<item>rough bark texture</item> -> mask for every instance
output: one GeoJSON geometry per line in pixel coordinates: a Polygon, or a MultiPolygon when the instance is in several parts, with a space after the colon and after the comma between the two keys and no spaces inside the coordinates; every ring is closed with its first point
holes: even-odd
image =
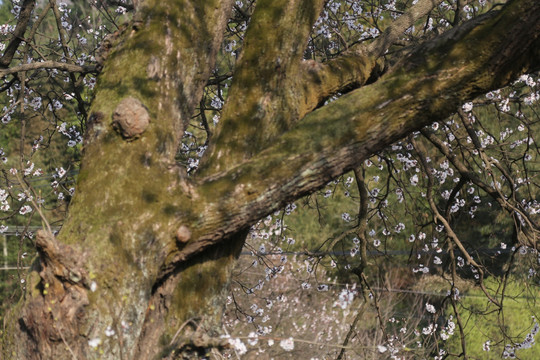
{"type": "Polygon", "coordinates": [[[377,57],[369,53],[348,54],[326,65],[302,62],[305,43],[324,1],[284,0],[258,0],[219,129],[200,172],[189,178],[173,161],[179,141],[211,72],[232,1],[149,0],[141,4],[139,21],[126,30],[105,62],[92,108],[76,195],[58,240],[43,231],[38,237],[39,257],[28,280],[29,292],[12,313],[2,345],[4,358],[27,359],[132,359],[173,358],[182,352],[194,357],[212,346],[224,346],[219,340],[215,340],[231,268],[251,224],[293,200],[311,192],[354,167],[376,151],[431,122],[445,118],[466,100],[504,85],[522,73],[540,69],[540,4],[535,0],[514,0],[502,10],[457,28],[414,49],[396,67],[374,83],[354,91],[313,112],[321,97],[314,89],[331,93],[355,83],[362,86],[375,68],[377,57]],[[121,136],[113,126],[115,109],[126,100],[148,111],[149,122],[133,137],[121,136]],[[90,339],[102,340],[96,350],[87,345],[90,339]],[[107,327],[115,331],[115,336],[106,336],[107,327]],[[301,19],[301,27],[290,19],[301,19]]]}

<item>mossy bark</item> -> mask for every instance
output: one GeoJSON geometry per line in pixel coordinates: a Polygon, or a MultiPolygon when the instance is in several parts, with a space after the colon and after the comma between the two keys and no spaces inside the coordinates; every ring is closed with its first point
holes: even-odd
{"type": "MultiPolygon", "coordinates": [[[[148,0],[141,5],[137,19],[120,33],[98,79],[97,89],[90,111],[88,131],[85,137],[82,162],[75,195],[67,218],[56,242],[72,250],[55,252],[55,259],[59,262],[74,260],[84,272],[79,283],[65,283],[42,257],[37,261],[28,281],[29,292],[20,305],[20,311],[12,314],[4,351],[10,357],[22,359],[103,358],[135,358],[136,353],[144,353],[143,358],[151,358],[161,351],[157,343],[141,342],[141,334],[152,339],[157,338],[144,326],[152,319],[153,295],[165,281],[159,278],[160,268],[172,248],[177,248],[176,232],[182,224],[191,227],[196,209],[192,209],[193,198],[185,174],[174,160],[183,131],[202,95],[202,91],[211,73],[233,1],[162,1],[148,0]],[[128,98],[138,105],[136,111],[148,113],[149,123],[135,136],[128,138],[113,123],[115,113],[127,110],[119,107],[128,98]],[[76,310],[76,318],[68,323],[61,320],[76,310]],[[99,339],[101,345],[91,348],[89,341],[99,339]]],[[[211,250],[181,267],[182,277],[175,282],[179,289],[192,289],[182,295],[187,299],[206,298],[211,299],[220,297],[228,281],[227,271],[237,251],[226,249],[211,250]],[[199,286],[192,285],[201,278],[209,280],[199,286]]],[[[164,314],[173,332],[176,317],[181,324],[186,316],[192,317],[196,311],[176,305],[173,310],[164,314]]],[[[213,302],[194,302],[201,314],[210,313],[208,322],[215,325],[219,318],[213,302]]],[[[158,337],[168,333],[161,324],[158,337]]]]}
{"type": "Polygon", "coordinates": [[[445,118],[463,102],[507,83],[523,72],[540,69],[540,5],[534,0],[513,1],[499,13],[474,21],[412,51],[402,63],[375,83],[351,92],[325,107],[312,111],[319,98],[310,88],[339,89],[371,72],[377,59],[369,56],[350,58],[346,56],[326,66],[335,66],[337,74],[354,73],[351,79],[320,73],[316,70],[301,70],[303,45],[323,1],[258,1],[242,58],[221,122],[221,129],[200,173],[189,177],[173,162],[178,144],[211,71],[232,1],[174,1],[156,0],[143,3],[139,20],[125,30],[105,63],[91,111],[76,195],[69,208],[69,215],[57,239],[44,232],[40,234],[39,257],[28,279],[28,294],[11,314],[2,342],[4,358],[27,359],[90,359],[173,358],[182,352],[196,356],[221,343],[211,339],[217,333],[231,268],[251,224],[287,203],[316,190],[392,142],[433,121],[445,118]],[[127,98],[136,99],[151,120],[142,133],[129,139],[113,127],[113,116],[120,102],[127,98]],[[271,31],[272,23],[286,14],[283,9],[300,13],[305,25],[295,32],[284,23],[274,28],[280,36],[257,41],[257,27],[271,31]],[[262,41],[268,49],[260,55],[263,68],[250,71],[256,64],[251,60],[262,41]],[[253,145],[243,139],[262,131],[253,145]],[[278,58],[283,71],[271,71],[278,58]],[[90,339],[102,341],[95,349],[89,346],[90,339]]]}

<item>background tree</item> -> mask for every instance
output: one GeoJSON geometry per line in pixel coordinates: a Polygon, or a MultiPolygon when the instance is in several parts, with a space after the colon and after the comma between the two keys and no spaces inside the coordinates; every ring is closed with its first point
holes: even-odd
{"type": "MultiPolygon", "coordinates": [[[[399,204],[405,194],[389,184],[382,193],[369,189],[363,164],[375,153],[392,168],[392,155],[383,149],[410,134],[403,146],[415,156],[402,162],[420,170],[418,177],[396,178],[389,172],[388,183],[422,183],[426,188],[420,212],[406,205],[414,224],[421,224],[413,215],[431,213],[428,223],[446,234],[440,241],[448,247],[448,267],[456,280],[460,260],[468,262],[486,296],[499,308],[502,302],[483,284],[489,267],[471,256],[455,231],[454,206],[461,208],[463,186],[471,183],[511,216],[516,247],[536,248],[537,229],[534,185],[524,187],[526,195],[516,195],[512,165],[533,156],[526,151],[517,158],[502,150],[503,166],[483,150],[492,141],[473,127],[472,106],[461,104],[515,81],[520,75],[538,70],[540,7],[534,0],[509,1],[505,6],[481,1],[469,10],[458,0],[455,5],[429,0],[414,2],[353,2],[282,0],[249,2],[215,1],[146,1],[113,9],[97,1],[101,21],[82,6],[71,7],[51,2],[24,1],[12,7],[17,19],[16,27],[6,27],[7,42],[2,59],[5,99],[3,122],[20,121],[20,153],[17,160],[6,158],[3,174],[6,186],[1,199],[9,217],[38,213],[45,228],[34,236],[39,256],[27,277],[25,296],[7,318],[3,339],[3,353],[18,358],[138,358],[194,356],[229,343],[216,336],[232,268],[251,226],[263,217],[320,188],[349,171],[354,170],[360,202],[357,233],[361,262],[350,267],[366,286],[368,218],[378,213],[385,222],[383,206],[392,189],[399,204]],[[76,192],[61,230],[56,237],[43,210],[42,198],[27,182],[35,169],[25,140],[27,128],[37,115],[54,120],[67,115],[69,109],[77,116],[50,129],[69,137],[71,147],[83,146],[76,192]],[[435,184],[448,176],[450,165],[462,175],[442,204],[434,192],[435,184]],[[342,43],[332,42],[325,27],[338,19],[341,6],[351,8],[346,28],[335,30],[342,43]],[[459,109],[460,122],[445,123],[446,142],[422,128],[436,121],[442,121],[459,109]],[[415,131],[420,132],[447,160],[440,170],[432,167],[432,156],[415,131]],[[116,26],[120,13],[137,8],[129,24],[116,26]],[[46,41],[39,29],[52,25],[58,34],[46,41]],[[103,40],[98,50],[78,31],[85,28],[94,45],[103,40]],[[239,57],[217,56],[221,46],[239,57]],[[22,190],[22,198],[10,190],[14,180],[22,190]],[[422,34],[415,34],[414,25],[424,24],[422,34]],[[497,185],[499,172],[508,184],[497,185]],[[379,207],[367,209],[371,197],[379,207]],[[95,90],[92,76],[100,73],[95,90]],[[93,21],[104,22],[97,32],[93,21]],[[73,101],[64,108],[62,98],[73,101]],[[476,176],[477,166],[487,170],[476,176]],[[116,28],[111,37],[101,37],[116,28]],[[195,124],[200,131],[188,131],[195,124]],[[474,146],[466,145],[467,135],[474,146]]],[[[537,101],[536,93],[501,95],[499,106],[537,101]]],[[[535,124],[523,110],[524,122],[532,132],[535,124]]],[[[391,231],[400,232],[408,226],[399,222],[391,231]]],[[[65,175],[64,167],[57,167],[57,178],[65,175]]]]}

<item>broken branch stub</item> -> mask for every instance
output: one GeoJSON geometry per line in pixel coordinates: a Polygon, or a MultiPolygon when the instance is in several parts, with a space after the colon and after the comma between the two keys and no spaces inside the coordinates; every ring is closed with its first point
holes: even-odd
{"type": "Polygon", "coordinates": [[[115,109],[113,115],[113,127],[121,134],[124,139],[133,140],[139,137],[147,128],[150,122],[150,119],[147,108],[138,100],[132,97],[129,97],[122,100],[115,109]]]}

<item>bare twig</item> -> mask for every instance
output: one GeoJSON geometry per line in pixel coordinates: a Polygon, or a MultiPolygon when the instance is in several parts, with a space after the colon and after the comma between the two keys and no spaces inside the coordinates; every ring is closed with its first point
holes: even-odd
{"type": "Polygon", "coordinates": [[[186,320],[178,329],[171,340],[169,344],[169,346],[172,346],[174,343],[176,339],[184,328],[186,326],[190,323],[194,325],[196,327],[198,327],[198,324],[195,322],[196,318],[191,318],[187,320],[186,320]]]}
{"type": "MultiPolygon", "coordinates": [[[[65,59],[68,63],[72,64],[74,63],[70,56],[69,48],[67,43],[65,31],[62,25],[61,15],[55,0],[48,0],[52,6],[53,12],[56,20],[57,28],[60,40],[63,50],[65,59]]],[[[70,72],[69,77],[73,87],[73,91],[75,95],[75,98],[77,101],[79,113],[86,119],[87,117],[87,113],[84,104],[85,104],[83,100],[77,85],[77,80],[72,72],[70,72]]]]}
{"type": "Polygon", "coordinates": [[[365,306],[361,306],[351,325],[347,334],[344,341],[343,342],[341,350],[336,360],[342,360],[348,347],[348,344],[353,333],[355,332],[356,326],[359,320],[364,314],[365,310],[365,306]]]}
{"type": "Polygon", "coordinates": [[[20,72],[33,70],[44,69],[55,69],[64,71],[73,72],[86,73],[97,72],[97,67],[94,65],[81,66],[74,64],[66,63],[55,61],[48,60],[48,61],[24,64],[16,66],[6,69],[0,70],[0,77],[4,77],[8,75],[20,72]]]}
{"type": "Polygon", "coordinates": [[[488,292],[483,282],[484,276],[484,268],[473,259],[463,245],[446,218],[441,215],[433,199],[432,193],[433,183],[433,177],[431,173],[425,157],[425,152],[422,145],[418,143],[412,138],[411,141],[421,161],[420,161],[424,170],[424,174],[426,174],[428,179],[427,198],[430,207],[435,219],[443,225],[448,236],[463,254],[467,261],[476,268],[479,274],[479,284],[486,297],[494,304],[500,308],[501,306],[499,302],[488,292]]]}
{"type": "Polygon", "coordinates": [[[41,210],[41,208],[37,203],[34,198],[36,197],[36,195],[33,189],[34,188],[29,187],[28,184],[21,179],[18,172],[14,172],[18,182],[23,189],[24,192],[26,193],[30,200],[32,204],[33,205],[40,216],[42,220],[45,225],[50,236],[54,237],[54,235],[50,226],[50,225],[45,216],[41,210]]]}
{"type": "Polygon", "coordinates": [[[55,326],[56,330],[57,329],[60,336],[62,340],[62,341],[66,347],[66,348],[69,352],[74,360],[76,360],[78,359],[76,355],[71,348],[65,339],[61,330],[60,327],[55,326]]]}

